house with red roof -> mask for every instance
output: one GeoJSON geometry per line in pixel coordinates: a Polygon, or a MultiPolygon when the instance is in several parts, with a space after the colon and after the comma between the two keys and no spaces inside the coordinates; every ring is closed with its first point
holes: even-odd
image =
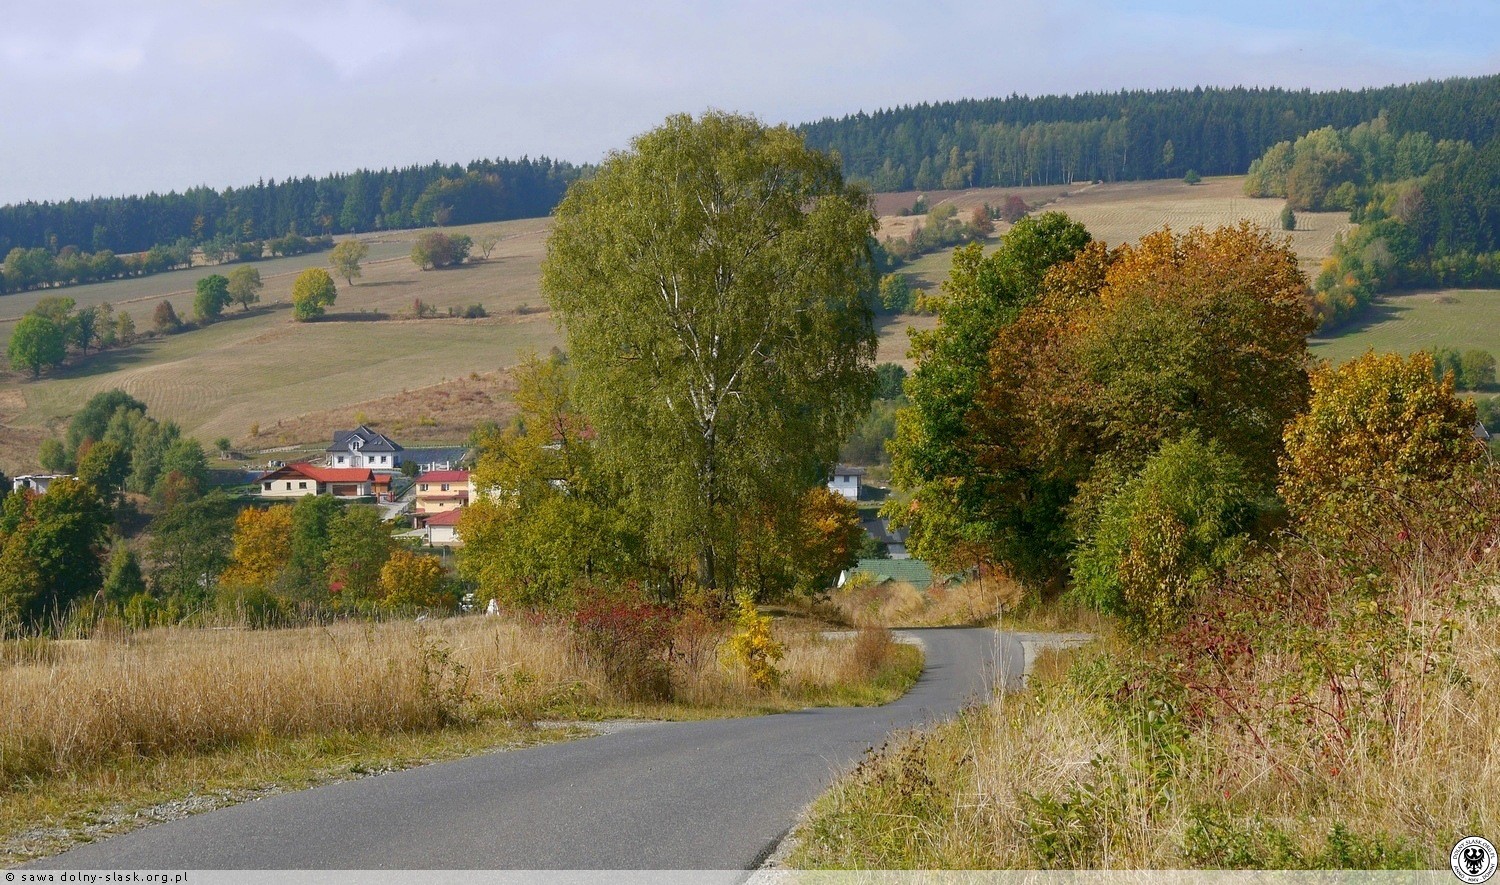
{"type": "Polygon", "coordinates": [[[423,472],[414,479],[416,487],[414,509],[415,514],[435,514],[460,509],[470,502],[470,472],[462,470],[442,470],[423,472]]]}
{"type": "Polygon", "coordinates": [[[458,526],[464,512],[462,509],[453,509],[439,513],[435,513],[425,518],[424,530],[426,543],[430,546],[461,546],[463,542],[457,531],[458,526]]]}
{"type": "Polygon", "coordinates": [[[260,477],[260,496],[264,498],[291,498],[312,495],[327,495],[345,499],[371,497],[389,492],[390,475],[378,475],[370,468],[332,468],[300,462],[288,464],[260,477]]]}

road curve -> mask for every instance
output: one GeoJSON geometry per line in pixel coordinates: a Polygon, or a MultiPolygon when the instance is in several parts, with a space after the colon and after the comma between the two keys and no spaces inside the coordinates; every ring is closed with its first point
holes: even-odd
{"type": "Polygon", "coordinates": [[[82,869],[748,869],[758,864],[795,821],[796,815],[869,748],[894,731],[950,716],[971,700],[983,698],[1002,672],[1008,689],[1020,686],[1023,654],[1015,638],[988,629],[902,630],[925,647],[926,668],[914,688],[892,704],[873,708],[822,708],[743,719],[645,724],[590,739],[498,752],[272,797],[147,828],[82,846],[29,867],[82,869]]]}

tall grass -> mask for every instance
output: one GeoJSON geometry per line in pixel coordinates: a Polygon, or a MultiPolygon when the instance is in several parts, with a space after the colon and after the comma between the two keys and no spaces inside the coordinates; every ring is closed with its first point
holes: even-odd
{"type": "Polygon", "coordinates": [[[825,640],[812,633],[787,633],[784,687],[772,695],[758,690],[719,654],[723,632],[709,622],[674,643],[668,663],[674,705],[634,706],[579,647],[564,623],[546,620],[503,617],[465,617],[428,622],[348,623],[280,630],[166,628],[85,640],[7,642],[0,658],[0,785],[61,775],[129,757],[142,758],[206,751],[266,736],[293,738],[328,733],[417,732],[496,717],[524,723],[543,716],[676,715],[782,708],[832,700],[869,702],[888,699],[903,690],[920,668],[882,634],[858,642],[825,640]],[[878,682],[889,690],[882,696],[871,688],[878,682]]]}
{"type": "Polygon", "coordinates": [[[1013,580],[997,575],[978,580],[935,584],[922,591],[904,581],[887,581],[877,584],[860,580],[858,576],[843,587],[830,594],[825,606],[836,620],[859,627],[916,627],[981,624],[991,622],[1000,611],[1013,611],[1023,598],[1021,588],[1013,580]]]}
{"type": "Polygon", "coordinates": [[[906,734],[872,755],[819,802],[802,832],[797,864],[816,867],[1171,868],[1438,868],[1459,837],[1495,831],[1500,819],[1500,521],[1492,518],[1500,491],[1492,489],[1477,499],[1486,524],[1476,533],[1467,517],[1415,502],[1343,546],[1290,542],[1215,587],[1188,627],[1146,648],[1112,635],[1068,661],[1045,655],[1033,671],[1030,692],[1014,693],[929,731],[906,734]]]}

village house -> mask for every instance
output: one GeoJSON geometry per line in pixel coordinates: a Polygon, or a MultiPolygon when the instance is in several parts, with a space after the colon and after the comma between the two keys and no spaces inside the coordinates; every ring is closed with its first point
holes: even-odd
{"type": "Polygon", "coordinates": [[[370,497],[389,493],[390,476],[377,474],[368,468],[333,468],[303,463],[291,463],[266,474],[260,478],[260,496],[267,498],[288,498],[312,495],[326,495],[346,499],[370,497]]]}
{"type": "Polygon", "coordinates": [[[851,501],[859,501],[860,478],[866,473],[863,468],[845,465],[837,465],[827,485],[829,490],[839,494],[851,501]]]}
{"type": "Polygon", "coordinates": [[[470,472],[461,470],[442,470],[423,473],[415,479],[416,491],[414,511],[419,514],[433,514],[456,510],[468,505],[472,497],[470,472]]]}
{"type": "Polygon", "coordinates": [[[37,494],[45,494],[51,483],[59,479],[73,478],[65,474],[32,474],[30,475],[22,475],[14,477],[12,481],[12,491],[18,491],[29,490],[37,494]]]}
{"type": "Polygon", "coordinates": [[[398,471],[402,462],[403,446],[362,424],[353,430],[335,431],[332,444],[325,450],[327,454],[327,466],[333,468],[367,468],[378,472],[391,473],[398,471]]]}
{"type": "Polygon", "coordinates": [[[425,533],[424,540],[430,546],[462,546],[463,542],[458,533],[457,528],[464,511],[460,509],[452,509],[439,513],[432,514],[425,519],[424,529],[425,533]]]}

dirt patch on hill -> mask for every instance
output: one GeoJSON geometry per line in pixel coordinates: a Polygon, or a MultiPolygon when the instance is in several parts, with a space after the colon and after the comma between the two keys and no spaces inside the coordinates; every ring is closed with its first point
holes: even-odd
{"type": "Polygon", "coordinates": [[[473,373],[468,377],[351,404],[334,409],[304,414],[258,428],[258,434],[237,440],[237,447],[253,451],[279,446],[331,440],[334,431],[364,424],[390,435],[403,445],[453,443],[463,442],[475,426],[488,420],[504,424],[515,411],[511,401],[514,385],[509,372],[473,373]]]}

